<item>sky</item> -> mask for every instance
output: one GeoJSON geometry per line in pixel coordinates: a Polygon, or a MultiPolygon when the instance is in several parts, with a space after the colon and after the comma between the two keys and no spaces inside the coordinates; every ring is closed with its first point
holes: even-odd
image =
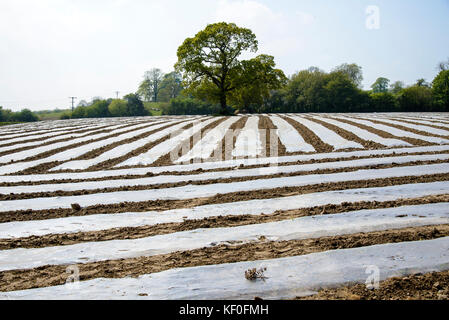
{"type": "Polygon", "coordinates": [[[431,82],[438,72],[436,64],[449,58],[449,0],[307,0],[62,0],[0,0],[0,106],[16,111],[25,108],[39,110],[70,107],[70,96],[88,101],[97,96],[105,98],[114,97],[117,90],[121,96],[136,91],[145,71],[157,67],[168,73],[174,69],[177,49],[187,37],[191,37],[211,23],[225,21],[253,30],[259,42],[259,53],[274,55],[277,66],[289,75],[314,65],[328,72],[341,63],[356,63],[363,68],[364,78],[363,85],[367,90],[379,76],[412,85],[419,77],[431,82]]]}

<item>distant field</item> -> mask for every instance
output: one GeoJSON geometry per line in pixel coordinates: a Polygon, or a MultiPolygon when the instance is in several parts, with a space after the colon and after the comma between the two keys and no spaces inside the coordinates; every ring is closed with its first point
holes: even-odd
{"type": "Polygon", "coordinates": [[[164,103],[145,102],[144,103],[145,109],[149,111],[152,116],[161,116],[162,114],[162,106],[164,103]]]}
{"type": "MultiPolygon", "coordinates": [[[[232,117],[186,116],[86,119],[30,123],[0,129],[0,286],[0,298],[49,299],[73,298],[190,299],[235,299],[312,297],[319,292],[322,297],[333,298],[337,292],[320,290],[355,284],[363,285],[370,275],[381,281],[397,276],[434,272],[426,281],[442,277],[449,267],[449,113],[399,114],[319,114],[243,115],[232,117]],[[73,291],[64,284],[72,274],[83,279],[73,291]],[[252,280],[245,270],[267,268],[252,280]]],[[[387,293],[394,297],[418,294],[411,287],[404,291],[399,285],[387,293]]],[[[431,286],[426,297],[436,299],[441,292],[431,286]]],[[[364,297],[362,288],[351,296],[364,297]]]]}
{"type": "MultiPolygon", "coordinates": [[[[62,109],[64,110],[54,111],[40,111],[36,112],[36,114],[39,118],[39,120],[44,121],[53,120],[57,120],[61,119],[62,116],[68,114],[68,115],[72,114],[70,109],[62,109]]],[[[145,109],[149,111],[151,116],[160,116],[162,115],[162,111],[161,106],[163,103],[144,102],[145,109]]]]}
{"type": "Polygon", "coordinates": [[[70,108],[65,110],[53,111],[44,111],[36,112],[36,115],[40,118],[38,119],[42,121],[51,120],[58,120],[65,114],[70,114],[71,112],[70,108]]]}

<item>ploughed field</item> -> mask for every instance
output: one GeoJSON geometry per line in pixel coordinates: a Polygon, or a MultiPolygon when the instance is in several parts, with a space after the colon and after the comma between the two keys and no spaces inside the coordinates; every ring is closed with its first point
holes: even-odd
{"type": "Polygon", "coordinates": [[[449,292],[449,113],[399,113],[395,114],[291,114],[220,117],[197,116],[93,119],[56,121],[0,127],[0,299],[253,299],[257,297],[264,299],[448,299],[449,292]],[[259,273],[244,273],[255,268],[259,273]]]}

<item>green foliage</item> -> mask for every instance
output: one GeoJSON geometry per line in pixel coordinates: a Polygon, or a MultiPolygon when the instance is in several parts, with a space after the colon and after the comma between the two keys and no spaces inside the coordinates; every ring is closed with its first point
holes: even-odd
{"type": "Polygon", "coordinates": [[[447,70],[442,70],[436,77],[433,81],[432,86],[433,93],[435,100],[436,104],[441,107],[444,111],[449,111],[449,69],[447,70]]]}
{"type": "Polygon", "coordinates": [[[165,74],[161,84],[161,88],[159,94],[159,101],[164,102],[169,102],[170,100],[175,98],[179,96],[179,95],[183,89],[182,84],[182,76],[179,74],[175,72],[170,72],[172,73],[165,74]]]}
{"type": "Polygon", "coordinates": [[[120,117],[124,116],[128,114],[128,109],[127,102],[124,100],[120,99],[116,99],[111,102],[108,107],[109,114],[113,117],[120,117]]]}
{"type": "Polygon", "coordinates": [[[333,71],[337,72],[341,72],[347,75],[352,82],[352,83],[358,87],[361,87],[363,79],[363,76],[362,67],[357,65],[356,63],[350,64],[345,63],[335,68],[333,71]]]}
{"type": "Polygon", "coordinates": [[[400,107],[400,110],[404,112],[415,112],[419,111],[424,112],[436,111],[435,105],[433,100],[432,91],[429,87],[423,86],[419,86],[415,85],[402,90],[398,98],[398,102],[400,107]]]}
{"type": "Polygon", "coordinates": [[[333,72],[326,76],[326,85],[324,85],[326,102],[328,110],[327,112],[343,112],[347,110],[351,112],[356,112],[360,111],[360,106],[362,102],[361,98],[360,91],[353,82],[348,76],[348,75],[340,71],[336,72],[333,72]]]}
{"type": "Polygon", "coordinates": [[[151,84],[149,80],[148,79],[144,79],[140,84],[138,90],[137,89],[137,94],[145,101],[151,101],[152,97],[151,84]]]}
{"type": "Polygon", "coordinates": [[[357,112],[363,110],[369,102],[369,96],[359,89],[347,73],[340,71],[334,71],[328,74],[316,68],[301,71],[291,77],[286,87],[272,96],[269,103],[270,107],[266,112],[271,112],[270,108],[275,110],[272,112],[357,112]]]}
{"type": "Polygon", "coordinates": [[[237,89],[234,85],[241,69],[241,64],[238,58],[244,51],[248,51],[256,52],[258,48],[258,43],[254,34],[251,30],[239,27],[233,23],[228,23],[222,22],[208,25],[204,30],[199,32],[192,38],[187,38],[177,51],[178,61],[175,66],[175,70],[180,73],[183,73],[184,85],[189,93],[197,97],[202,97],[207,96],[208,100],[212,102],[219,102],[223,113],[227,112],[227,100],[230,94],[233,90],[237,89]]]}
{"type": "Polygon", "coordinates": [[[89,107],[81,105],[80,105],[73,110],[72,114],[72,118],[78,119],[79,118],[85,118],[86,116],[86,109],[89,107]]]}
{"type": "Polygon", "coordinates": [[[85,117],[90,118],[100,118],[109,117],[110,115],[108,108],[109,104],[108,101],[104,100],[96,100],[91,106],[87,107],[86,108],[85,113],[85,117]]]}
{"type": "Polygon", "coordinates": [[[230,94],[230,99],[238,109],[242,109],[247,112],[260,112],[264,103],[270,96],[270,91],[282,88],[287,83],[287,78],[281,69],[275,69],[274,57],[267,55],[260,55],[253,59],[241,62],[239,73],[239,77],[235,79],[233,85],[236,89],[230,94]]]}
{"type": "Polygon", "coordinates": [[[125,95],[124,100],[114,100],[110,99],[106,100],[94,100],[92,104],[86,106],[80,105],[73,110],[72,118],[95,118],[112,117],[144,116],[149,114],[145,108],[142,102],[137,94],[130,94],[126,96],[125,95]]]}
{"type": "Polygon", "coordinates": [[[6,119],[6,109],[5,111],[1,105],[0,108],[0,122],[7,122],[6,119]]]}
{"type": "Polygon", "coordinates": [[[219,112],[220,108],[218,105],[214,105],[194,98],[180,96],[174,99],[172,99],[170,103],[162,106],[162,115],[202,115],[215,114],[219,112]]]}
{"type": "Polygon", "coordinates": [[[419,87],[423,86],[431,88],[430,87],[430,85],[425,79],[421,78],[422,79],[418,79],[415,85],[419,87]]]}
{"type": "Polygon", "coordinates": [[[144,99],[144,101],[150,102],[148,101],[158,102],[159,93],[162,87],[162,83],[164,76],[161,70],[157,68],[154,68],[149,71],[146,71],[144,75],[144,79],[141,83],[137,92],[138,95],[144,99]]]}
{"type": "Polygon", "coordinates": [[[144,108],[143,102],[137,94],[129,94],[124,97],[127,103],[127,115],[130,116],[144,116],[148,115],[148,111],[144,108]]]}
{"type": "Polygon", "coordinates": [[[55,120],[62,119],[63,116],[68,115],[70,119],[71,111],[72,110],[67,109],[63,110],[57,109],[53,109],[55,110],[43,110],[32,112],[37,115],[40,121],[49,120],[55,120]]]}
{"type": "Polygon", "coordinates": [[[375,82],[371,87],[374,93],[378,93],[387,92],[388,90],[390,80],[386,78],[380,77],[375,82]]]}
{"type": "Polygon", "coordinates": [[[145,108],[151,116],[161,116],[162,114],[162,110],[168,106],[169,104],[169,102],[144,102],[144,106],[145,108]]]}
{"type": "Polygon", "coordinates": [[[285,113],[289,109],[293,112],[309,112],[314,111],[318,112],[323,111],[326,107],[325,91],[324,87],[326,83],[326,73],[325,73],[318,69],[311,69],[298,72],[291,77],[284,91],[284,100],[287,108],[280,107],[285,113]]]}
{"type": "Polygon", "coordinates": [[[397,81],[390,85],[390,92],[395,95],[399,94],[403,89],[404,89],[405,85],[402,81],[397,81]]]}
{"type": "Polygon", "coordinates": [[[371,93],[370,96],[370,109],[368,109],[372,112],[392,112],[399,111],[398,101],[392,92],[383,92],[379,93],[371,93]]]}
{"type": "Polygon", "coordinates": [[[65,112],[60,116],[60,120],[64,120],[71,119],[71,114],[69,112],[65,112]]]}
{"type": "Polygon", "coordinates": [[[24,109],[19,112],[12,112],[12,111],[8,109],[4,109],[0,105],[0,122],[14,122],[18,123],[23,122],[34,122],[39,120],[37,115],[36,115],[28,109],[24,109]]]}

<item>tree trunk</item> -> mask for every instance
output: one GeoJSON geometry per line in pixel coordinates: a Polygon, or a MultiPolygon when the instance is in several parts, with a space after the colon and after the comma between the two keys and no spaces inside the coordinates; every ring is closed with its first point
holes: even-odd
{"type": "Polygon", "coordinates": [[[223,115],[227,115],[229,114],[227,106],[227,100],[225,92],[224,94],[223,92],[220,98],[220,103],[221,107],[220,114],[223,115]]]}

